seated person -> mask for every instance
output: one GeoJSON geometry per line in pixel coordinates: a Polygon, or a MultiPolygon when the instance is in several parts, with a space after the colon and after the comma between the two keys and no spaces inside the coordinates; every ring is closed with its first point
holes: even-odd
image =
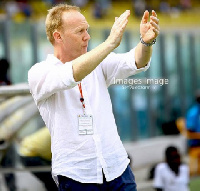
{"type": "MultiPolygon", "coordinates": [[[[51,139],[49,131],[45,126],[34,133],[24,138],[21,143],[19,152],[21,160],[24,166],[28,167],[41,166],[51,166],[51,139]]],[[[47,191],[53,191],[58,190],[57,186],[52,177],[51,172],[33,172],[33,173],[37,178],[43,182],[45,187],[47,191]]]]}
{"type": "Polygon", "coordinates": [[[154,185],[155,190],[158,191],[188,191],[189,177],[189,170],[188,166],[182,163],[180,154],[177,148],[173,146],[170,146],[166,148],[165,153],[165,160],[167,161],[158,164],[155,168],[154,185]]]}

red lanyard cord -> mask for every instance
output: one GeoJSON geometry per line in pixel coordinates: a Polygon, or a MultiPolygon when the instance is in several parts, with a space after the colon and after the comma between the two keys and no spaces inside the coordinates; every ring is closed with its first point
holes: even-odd
{"type": "Polygon", "coordinates": [[[78,85],[81,97],[80,100],[82,104],[83,108],[85,108],[85,105],[83,96],[81,83],[79,84],[78,85]]]}

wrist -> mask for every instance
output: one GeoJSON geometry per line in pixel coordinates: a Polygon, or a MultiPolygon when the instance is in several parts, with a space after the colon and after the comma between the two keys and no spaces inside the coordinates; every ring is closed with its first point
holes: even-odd
{"type": "Polygon", "coordinates": [[[152,42],[148,42],[148,43],[144,41],[141,35],[140,36],[140,42],[146,46],[149,47],[156,43],[156,39],[155,38],[152,42]]]}
{"type": "Polygon", "coordinates": [[[117,46],[114,41],[110,40],[111,39],[106,39],[103,44],[108,48],[106,49],[110,49],[112,52],[117,46]]]}

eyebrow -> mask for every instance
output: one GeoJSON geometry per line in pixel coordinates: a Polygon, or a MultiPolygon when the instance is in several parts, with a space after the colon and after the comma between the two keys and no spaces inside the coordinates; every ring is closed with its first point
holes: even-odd
{"type": "MultiPolygon", "coordinates": [[[[83,26],[79,26],[75,29],[78,30],[83,28],[83,26]]],[[[88,23],[87,28],[88,30],[90,26],[90,25],[88,23]]],[[[85,27],[84,26],[84,28],[85,28],[85,27]]]]}

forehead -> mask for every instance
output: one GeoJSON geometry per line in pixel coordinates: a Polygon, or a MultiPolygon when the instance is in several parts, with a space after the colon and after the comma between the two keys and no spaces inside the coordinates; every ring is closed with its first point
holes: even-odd
{"type": "Polygon", "coordinates": [[[64,27],[67,26],[68,29],[71,29],[79,27],[82,25],[88,25],[88,24],[85,17],[79,12],[77,11],[71,11],[67,12],[64,12],[62,16],[64,27]]]}

